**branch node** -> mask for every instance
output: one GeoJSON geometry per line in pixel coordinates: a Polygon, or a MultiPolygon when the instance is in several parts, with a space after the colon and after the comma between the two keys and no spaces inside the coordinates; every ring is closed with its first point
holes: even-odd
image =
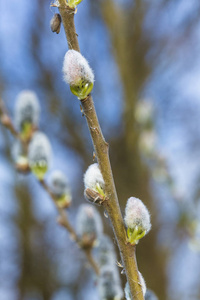
{"type": "MultiPolygon", "coordinates": [[[[85,103],[87,101],[91,95],[89,94],[86,98],[82,99],[80,99],[81,103],[85,103]]],[[[76,35],[78,36],[77,33],[76,35]]]]}
{"type": "Polygon", "coordinates": [[[88,201],[98,205],[102,205],[105,201],[108,201],[108,198],[104,196],[103,196],[99,193],[89,188],[85,189],[84,193],[85,197],[88,201]]]}
{"type": "Polygon", "coordinates": [[[96,133],[97,134],[99,134],[99,131],[97,127],[94,127],[90,126],[90,129],[96,133]]]}

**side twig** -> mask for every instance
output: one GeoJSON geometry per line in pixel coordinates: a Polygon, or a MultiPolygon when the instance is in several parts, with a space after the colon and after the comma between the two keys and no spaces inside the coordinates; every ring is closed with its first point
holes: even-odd
{"type": "MultiPolygon", "coordinates": [[[[58,207],[56,200],[53,194],[52,194],[44,180],[41,180],[40,183],[42,186],[46,191],[55,204],[56,207],[59,214],[58,221],[58,223],[62,226],[67,229],[67,230],[70,234],[71,239],[73,240],[81,247],[79,239],[75,231],[71,225],[68,219],[67,213],[65,209],[63,208],[58,207]]],[[[99,269],[92,255],[91,250],[93,249],[89,248],[81,248],[84,252],[88,260],[88,261],[94,270],[97,276],[98,274],[99,276],[99,269]]]]}
{"type": "Polygon", "coordinates": [[[4,127],[5,127],[10,131],[13,136],[20,140],[21,140],[18,133],[13,124],[9,116],[8,115],[6,110],[2,99],[0,97],[0,121],[4,127]]]}
{"type": "MultiPolygon", "coordinates": [[[[85,116],[92,139],[99,166],[105,183],[105,191],[108,201],[104,201],[103,205],[107,212],[110,218],[115,236],[117,241],[124,267],[126,271],[127,280],[129,284],[131,293],[134,300],[144,300],[142,289],[140,283],[135,252],[135,246],[131,245],[127,242],[127,236],[119,204],[111,168],[109,157],[109,149],[108,144],[105,140],[102,133],[95,110],[93,100],[91,94],[87,98],[81,101],[81,105],[85,116]]],[[[66,0],[59,0],[59,10],[64,27],[69,49],[73,49],[80,52],[77,36],[74,23],[74,16],[75,10],[73,10],[66,5],[66,0]]]]}
{"type": "MultiPolygon", "coordinates": [[[[82,248],[78,237],[75,231],[71,225],[68,219],[67,213],[65,209],[58,207],[56,200],[54,196],[48,187],[45,181],[41,180],[39,182],[44,190],[46,191],[54,203],[57,209],[59,216],[57,222],[62,226],[69,232],[71,239],[75,241],[80,248],[82,249],[85,254],[88,261],[91,266],[96,274],[97,275],[99,275],[99,269],[92,255],[91,248],[91,247],[86,248],[82,248]]],[[[11,119],[7,113],[2,99],[0,99],[0,121],[4,127],[6,127],[16,139],[23,143],[19,134],[15,128],[14,124],[13,124],[11,119]],[[8,124],[7,121],[5,124],[4,119],[9,120],[8,124]]]]}

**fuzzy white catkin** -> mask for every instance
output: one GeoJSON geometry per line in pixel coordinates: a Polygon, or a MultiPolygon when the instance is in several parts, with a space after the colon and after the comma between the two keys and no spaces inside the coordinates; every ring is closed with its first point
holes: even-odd
{"type": "Polygon", "coordinates": [[[98,279],[98,289],[100,297],[101,300],[111,300],[109,299],[119,300],[123,298],[123,290],[122,290],[120,281],[117,267],[114,265],[108,265],[103,267],[102,267],[100,271],[100,275],[98,279]]]}
{"type": "Polygon", "coordinates": [[[45,134],[41,132],[36,132],[33,136],[33,137],[29,145],[28,152],[28,157],[29,165],[32,166],[36,164],[46,164],[49,166],[51,162],[51,155],[52,151],[51,150],[51,146],[49,140],[45,134]]]}
{"type": "Polygon", "coordinates": [[[144,156],[150,157],[155,156],[156,152],[156,136],[155,131],[151,129],[152,130],[146,130],[142,132],[139,138],[139,149],[144,156]]]}
{"type": "Polygon", "coordinates": [[[64,195],[65,194],[70,194],[70,190],[67,178],[64,173],[59,170],[54,170],[50,175],[49,181],[50,183],[50,188],[52,192],[55,196],[60,197],[64,195]]]}
{"type": "Polygon", "coordinates": [[[124,220],[127,228],[129,228],[134,229],[136,225],[137,226],[140,227],[144,232],[145,230],[147,234],[151,228],[150,217],[149,211],[140,199],[134,197],[130,197],[127,202],[125,210],[125,215],[124,220]]]}
{"type": "Polygon", "coordinates": [[[98,183],[103,190],[105,184],[100,170],[99,167],[98,163],[93,163],[95,164],[90,165],[86,171],[84,175],[84,181],[85,189],[88,188],[96,190],[95,189],[98,183]]]}
{"type": "Polygon", "coordinates": [[[139,272],[140,283],[142,288],[143,295],[145,296],[146,292],[146,284],[144,279],[141,273],[139,272]]]}
{"type": "Polygon", "coordinates": [[[101,235],[103,231],[103,227],[102,222],[100,215],[96,209],[88,204],[83,204],[79,207],[76,219],[76,228],[79,238],[82,238],[87,237],[87,239],[96,239],[101,235]]]}
{"type": "Polygon", "coordinates": [[[158,300],[157,295],[156,297],[155,293],[148,289],[147,290],[145,296],[145,300],[158,300]]]}
{"type": "Polygon", "coordinates": [[[99,241],[99,243],[98,247],[99,251],[104,252],[113,252],[114,250],[114,246],[110,238],[110,237],[105,234],[103,235],[102,235],[99,241]]]}
{"type": "Polygon", "coordinates": [[[105,265],[115,265],[117,258],[116,256],[114,247],[112,242],[110,238],[106,235],[102,235],[99,239],[99,241],[96,250],[97,261],[100,267],[104,266],[105,265]]]}
{"type": "Polygon", "coordinates": [[[64,78],[65,82],[72,86],[76,85],[80,83],[80,79],[88,82],[94,83],[94,74],[87,61],[78,51],[72,50],[68,50],[64,58],[63,68],[64,78]]]}
{"type": "Polygon", "coordinates": [[[143,125],[147,124],[152,121],[154,112],[153,109],[153,105],[151,101],[147,100],[141,100],[143,101],[139,101],[136,107],[135,112],[135,116],[136,120],[139,124],[143,125]]]}
{"type": "Polygon", "coordinates": [[[37,96],[36,95],[33,91],[29,90],[25,90],[21,92],[20,92],[18,96],[16,101],[15,114],[15,123],[18,130],[21,130],[24,123],[27,122],[36,126],[37,126],[39,121],[40,107],[37,96]]]}
{"type": "MultiPolygon", "coordinates": [[[[140,283],[142,288],[143,296],[147,295],[146,294],[146,284],[144,279],[141,273],[139,271],[139,275],[140,283]]],[[[128,281],[125,286],[125,289],[124,289],[126,300],[131,300],[132,298],[131,299],[130,287],[128,283],[128,281]]],[[[145,298],[146,300],[146,297],[145,298]]]]}

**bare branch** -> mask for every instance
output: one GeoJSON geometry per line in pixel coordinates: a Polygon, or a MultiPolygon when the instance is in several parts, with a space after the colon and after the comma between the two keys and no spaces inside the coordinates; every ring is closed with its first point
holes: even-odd
{"type": "Polygon", "coordinates": [[[69,49],[73,49],[79,52],[80,52],[79,44],[78,42],[77,35],[74,22],[74,18],[75,10],[67,6],[67,4],[66,0],[59,0],[60,6],[59,4],[59,9],[66,36],[68,44],[69,49]]]}
{"type": "Polygon", "coordinates": [[[67,213],[65,209],[63,208],[58,207],[57,202],[53,194],[49,189],[45,181],[43,180],[40,181],[41,186],[45,189],[48,194],[53,201],[56,207],[59,214],[58,221],[58,223],[62,226],[67,229],[67,230],[70,234],[71,239],[75,241],[84,252],[88,260],[88,261],[94,270],[97,275],[99,275],[99,269],[91,253],[91,247],[86,248],[82,247],[78,237],[75,231],[71,225],[68,219],[67,213]]]}
{"type": "MultiPolygon", "coordinates": [[[[124,224],[118,200],[114,182],[109,158],[108,149],[108,144],[105,140],[102,133],[98,120],[94,106],[92,97],[90,94],[87,98],[81,101],[82,108],[87,121],[87,122],[92,139],[95,151],[103,178],[105,182],[105,191],[108,201],[104,201],[103,204],[104,207],[107,211],[110,218],[120,251],[120,252],[124,267],[126,271],[127,280],[129,283],[132,296],[135,300],[144,300],[144,299],[140,283],[135,254],[135,246],[130,245],[127,241],[127,238],[124,224]]],[[[67,39],[69,35],[70,39],[68,41],[69,48],[79,51],[78,41],[75,29],[74,20],[74,15],[71,11],[66,5],[64,0],[59,0],[60,5],[59,8],[63,23],[67,39]]]]}
{"type": "MultiPolygon", "coordinates": [[[[50,197],[53,201],[56,207],[59,214],[58,221],[59,224],[66,228],[69,233],[70,233],[70,237],[77,243],[80,248],[84,251],[89,263],[94,270],[97,275],[99,275],[99,269],[91,253],[91,247],[85,248],[81,247],[81,244],[77,235],[70,223],[68,219],[67,213],[65,209],[63,208],[58,207],[57,202],[53,194],[50,190],[45,181],[41,180],[39,181],[41,185],[46,191],[50,197]]],[[[6,112],[2,99],[0,99],[0,120],[2,124],[3,125],[8,129],[9,129],[13,136],[23,143],[21,139],[19,134],[15,128],[11,120],[11,119],[6,112]],[[5,115],[8,120],[9,120],[9,127],[6,122],[2,122],[2,117],[4,117],[5,115]]],[[[28,173],[26,172],[30,170],[29,168],[25,170],[24,169],[24,173],[28,173]]],[[[21,173],[22,172],[21,167],[20,170],[18,169],[21,173]]]]}
{"type": "Polygon", "coordinates": [[[15,128],[15,127],[12,122],[11,118],[9,117],[7,113],[2,99],[0,97],[0,121],[4,127],[6,127],[12,134],[14,136],[18,139],[21,140],[17,131],[15,128]]]}

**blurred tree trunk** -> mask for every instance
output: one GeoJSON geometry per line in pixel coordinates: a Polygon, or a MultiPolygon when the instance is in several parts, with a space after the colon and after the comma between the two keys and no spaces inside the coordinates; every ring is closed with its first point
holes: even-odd
{"type": "Polygon", "coordinates": [[[16,223],[19,233],[19,251],[21,258],[19,263],[20,269],[20,275],[18,281],[18,287],[19,295],[18,299],[22,300],[31,298],[31,296],[46,300],[50,300],[57,287],[57,275],[52,261],[49,256],[49,248],[46,242],[45,233],[45,226],[38,221],[34,216],[32,204],[31,194],[26,183],[18,183],[15,188],[15,191],[18,203],[18,213],[16,223]]]}
{"type": "MultiPolygon", "coordinates": [[[[152,215],[156,216],[155,205],[153,201],[149,186],[150,180],[150,175],[147,169],[141,161],[138,146],[138,136],[137,127],[135,123],[134,114],[136,103],[140,99],[142,89],[151,71],[150,67],[146,62],[146,56],[150,47],[148,39],[143,32],[144,17],[147,8],[143,1],[135,1],[135,5],[130,9],[124,9],[116,4],[111,0],[109,0],[102,4],[102,14],[109,31],[115,57],[121,78],[124,94],[124,110],[123,119],[124,133],[117,140],[111,141],[111,157],[113,170],[120,201],[122,208],[128,197],[133,196],[141,198],[150,210],[152,215]]],[[[143,240],[139,244],[137,253],[139,268],[144,276],[148,287],[154,290],[157,294],[160,300],[166,298],[166,256],[162,249],[157,244],[157,234],[159,229],[155,222],[156,217],[153,220],[153,229],[149,235],[143,240]]]]}
{"type": "MultiPolygon", "coordinates": [[[[19,274],[16,286],[18,293],[15,298],[20,300],[29,299],[32,297],[44,300],[48,300],[52,299],[53,295],[60,285],[56,271],[55,273],[56,267],[53,258],[50,254],[54,245],[50,248],[47,241],[46,234],[46,222],[41,222],[36,218],[34,214],[32,194],[28,186],[26,178],[20,180],[21,175],[16,174],[16,178],[14,188],[14,192],[17,204],[17,208],[13,222],[17,232],[18,252],[19,261],[17,261],[17,266],[19,274]]],[[[10,134],[4,127],[1,133],[4,140],[1,160],[5,159],[11,162],[13,168],[15,167],[11,158],[11,143],[10,134]]]]}

